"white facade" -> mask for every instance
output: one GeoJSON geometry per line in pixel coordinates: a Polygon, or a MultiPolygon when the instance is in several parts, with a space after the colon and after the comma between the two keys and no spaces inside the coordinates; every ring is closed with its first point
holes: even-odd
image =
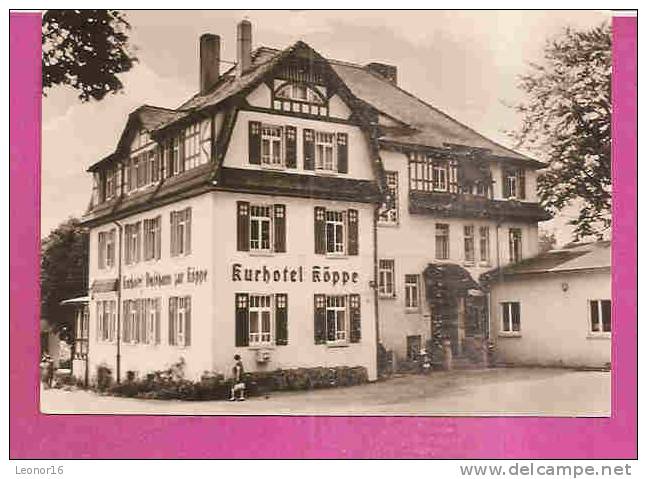
{"type": "Polygon", "coordinates": [[[497,362],[508,364],[579,367],[608,367],[611,362],[611,332],[592,330],[603,328],[591,326],[591,301],[611,301],[611,280],[609,268],[595,271],[578,271],[521,276],[517,276],[492,284],[490,310],[492,340],[496,343],[495,354],[497,362]],[[502,303],[520,303],[520,331],[504,331],[502,303]]]}
{"type": "MultiPolygon", "coordinates": [[[[378,222],[378,258],[393,260],[395,269],[395,295],[380,295],[379,307],[380,327],[380,337],[386,348],[393,351],[399,361],[407,358],[407,338],[420,337],[420,344],[424,345],[431,336],[431,318],[422,273],[429,264],[453,263],[464,267],[476,282],[482,273],[510,263],[509,232],[511,228],[521,229],[522,258],[530,258],[538,253],[538,229],[537,222],[504,221],[492,219],[480,219],[415,214],[409,213],[409,181],[408,158],[404,153],[383,150],[381,154],[386,172],[397,172],[398,193],[397,198],[397,222],[378,222]],[[405,304],[405,275],[417,275],[419,279],[419,308],[407,308],[405,304]],[[449,254],[447,259],[438,259],[435,240],[436,224],[449,224],[449,254]],[[473,226],[474,261],[466,259],[464,226],[473,226]],[[486,248],[481,248],[480,227],[488,227],[486,248]]],[[[497,162],[492,162],[491,167],[493,179],[493,200],[504,200],[500,184],[501,170],[497,162]]],[[[535,172],[529,169],[526,173],[526,203],[536,202],[535,183],[535,172]]]]}

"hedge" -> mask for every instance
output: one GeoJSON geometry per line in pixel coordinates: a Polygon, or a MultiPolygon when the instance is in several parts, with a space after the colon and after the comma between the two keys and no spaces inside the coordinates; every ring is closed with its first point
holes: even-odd
{"type": "MultiPolygon", "coordinates": [[[[158,371],[148,374],[143,379],[135,379],[133,374],[127,374],[127,380],[120,384],[112,384],[107,388],[105,378],[97,389],[116,396],[156,399],[201,400],[228,399],[232,383],[232,379],[225,379],[223,375],[205,372],[199,381],[192,381],[184,378],[184,362],[180,361],[167,370],[158,371]]],[[[245,373],[243,379],[246,385],[246,394],[251,397],[265,395],[272,391],[292,391],[351,386],[368,382],[367,368],[361,366],[351,367],[342,366],[332,368],[318,367],[312,368],[280,369],[264,372],[253,372],[245,373]]]]}

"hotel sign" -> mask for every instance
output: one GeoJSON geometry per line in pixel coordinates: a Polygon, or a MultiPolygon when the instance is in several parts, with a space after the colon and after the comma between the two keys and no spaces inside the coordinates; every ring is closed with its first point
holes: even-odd
{"type": "Polygon", "coordinates": [[[233,282],[262,282],[268,284],[274,282],[283,282],[302,283],[308,281],[315,283],[329,283],[333,285],[345,285],[351,283],[357,284],[359,280],[359,273],[354,271],[340,270],[333,270],[328,266],[312,266],[308,271],[302,266],[295,267],[269,268],[264,265],[258,268],[248,268],[239,263],[232,264],[232,272],[231,277],[233,282]]]}
{"type": "Polygon", "coordinates": [[[122,289],[149,288],[153,288],[167,286],[176,286],[182,284],[190,284],[196,286],[206,282],[207,278],[207,270],[188,266],[185,270],[171,273],[147,272],[143,274],[138,274],[124,275],[121,281],[122,289]]]}

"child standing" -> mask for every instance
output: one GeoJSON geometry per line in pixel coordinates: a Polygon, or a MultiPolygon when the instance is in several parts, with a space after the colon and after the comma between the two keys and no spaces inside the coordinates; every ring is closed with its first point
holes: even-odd
{"type": "Polygon", "coordinates": [[[230,396],[230,401],[245,401],[245,385],[243,381],[244,367],[240,355],[236,354],[234,356],[235,363],[232,369],[233,377],[233,383],[230,396]]]}

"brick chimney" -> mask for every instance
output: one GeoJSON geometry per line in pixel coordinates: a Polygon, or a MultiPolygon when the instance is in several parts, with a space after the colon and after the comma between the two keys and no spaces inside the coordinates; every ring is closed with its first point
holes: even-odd
{"type": "Polygon", "coordinates": [[[208,33],[200,36],[200,49],[199,53],[200,59],[200,93],[203,94],[210,90],[218,81],[220,74],[220,36],[208,33]]]}
{"type": "Polygon", "coordinates": [[[377,62],[373,62],[366,65],[366,68],[372,72],[377,74],[385,79],[391,83],[397,86],[397,67],[392,65],[377,62]]]}
{"type": "Polygon", "coordinates": [[[236,74],[238,78],[250,68],[251,64],[252,34],[252,25],[250,21],[247,20],[243,20],[237,24],[237,61],[236,74]]]}

